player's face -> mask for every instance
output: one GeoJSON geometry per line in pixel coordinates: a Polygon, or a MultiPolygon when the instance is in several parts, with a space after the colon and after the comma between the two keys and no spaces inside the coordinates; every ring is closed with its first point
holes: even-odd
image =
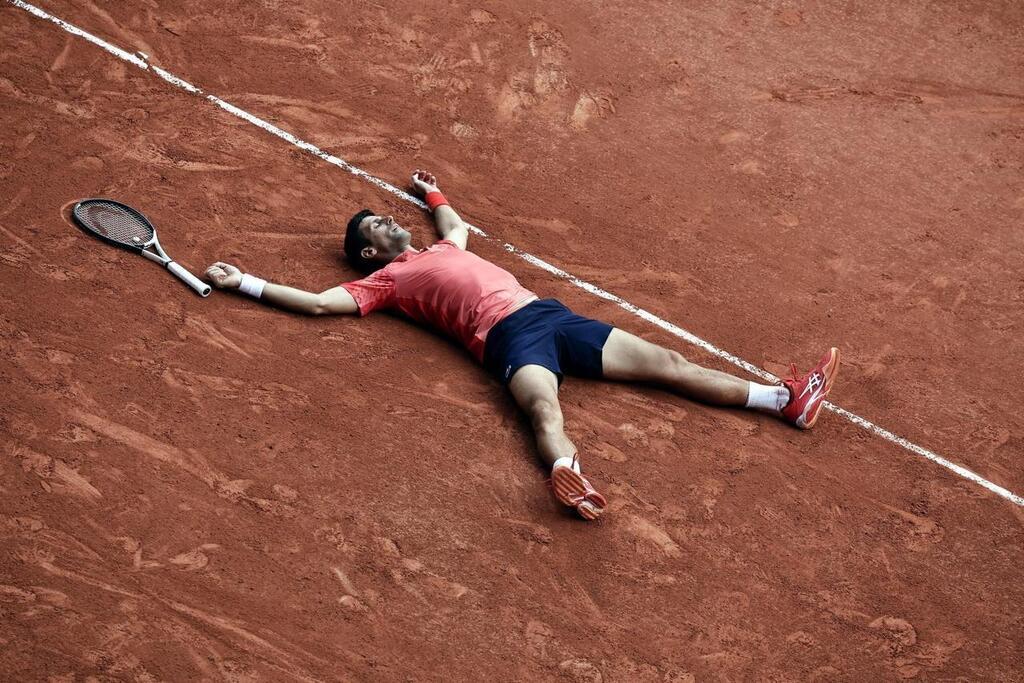
{"type": "Polygon", "coordinates": [[[369,258],[377,256],[390,260],[406,249],[411,241],[411,234],[394,221],[393,216],[383,216],[371,215],[363,219],[360,225],[360,231],[369,241],[374,252],[369,258]]]}

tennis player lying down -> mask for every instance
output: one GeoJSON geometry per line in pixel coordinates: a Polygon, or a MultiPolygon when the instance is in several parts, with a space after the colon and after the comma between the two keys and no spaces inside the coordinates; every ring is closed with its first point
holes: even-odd
{"type": "Polygon", "coordinates": [[[838,371],[839,352],[832,347],[809,373],[798,379],[788,379],[780,386],[761,385],[691,363],[674,350],[663,348],[605,323],[576,315],[555,299],[542,299],[520,285],[512,274],[466,250],[469,230],[439,191],[434,175],[417,169],[412,178],[412,185],[432,210],[441,239],[424,250],[411,247],[411,234],[389,217],[362,210],[348,222],[344,245],[347,258],[368,276],[318,293],[272,284],[219,261],[205,272],[217,289],[236,289],[279,308],[312,315],[369,313],[390,308],[453,337],[505,385],[532,422],[540,454],[550,471],[556,499],[589,520],[599,518],[607,502],[581,473],[578,450],[564,431],[558,393],[563,374],[639,383],[653,383],[685,397],[713,405],[743,407],[770,412],[801,429],[810,429],[816,421],[838,371]]]}

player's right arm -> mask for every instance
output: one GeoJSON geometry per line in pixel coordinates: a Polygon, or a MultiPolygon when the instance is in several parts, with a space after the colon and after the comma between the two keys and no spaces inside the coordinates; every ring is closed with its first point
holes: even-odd
{"type": "MultiPolygon", "coordinates": [[[[315,293],[283,285],[267,282],[263,288],[260,300],[275,307],[290,311],[309,315],[356,314],[358,309],[355,299],[344,287],[338,286],[319,293],[315,293]]],[[[237,267],[221,262],[216,262],[206,270],[206,276],[218,289],[231,290],[238,290],[242,281],[242,273],[237,267]]]]}

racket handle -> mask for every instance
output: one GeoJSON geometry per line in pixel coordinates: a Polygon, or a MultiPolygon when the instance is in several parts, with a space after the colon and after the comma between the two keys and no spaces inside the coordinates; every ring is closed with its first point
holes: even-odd
{"type": "Polygon", "coordinates": [[[207,297],[211,291],[211,287],[206,283],[200,280],[187,270],[176,262],[170,261],[166,266],[168,270],[182,280],[203,297],[207,297]]]}

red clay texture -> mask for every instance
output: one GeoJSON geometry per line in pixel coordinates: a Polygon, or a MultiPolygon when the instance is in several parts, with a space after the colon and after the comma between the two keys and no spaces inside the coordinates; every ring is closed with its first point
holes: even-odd
{"type": "MultiPolygon", "coordinates": [[[[12,680],[498,680],[633,681],[778,680],[1020,680],[1024,674],[1024,509],[827,412],[806,434],[767,416],[709,408],[654,390],[567,379],[561,392],[568,430],[580,447],[585,473],[610,502],[599,523],[582,522],[553,499],[525,423],[502,387],[453,344],[393,316],[313,319],[282,313],[219,291],[202,300],[153,263],[90,239],[66,220],[68,203],[91,195],[120,199],[151,217],[168,252],[196,272],[221,259],[273,281],[319,290],[356,277],[340,255],[344,220],[364,206],[392,213],[425,244],[434,238],[429,218],[416,208],[15,7],[0,2],[0,340],[0,435],[0,678],[12,680]]],[[[96,2],[45,0],[45,9],[399,186],[414,168],[430,168],[461,215],[496,238],[469,243],[536,291],[719,369],[729,367],[617,307],[531,266],[501,247],[508,241],[780,375],[793,360],[804,370],[835,344],[843,359],[833,401],[1022,494],[1024,270],[1024,7],[1020,3],[570,2],[96,2]]]]}

